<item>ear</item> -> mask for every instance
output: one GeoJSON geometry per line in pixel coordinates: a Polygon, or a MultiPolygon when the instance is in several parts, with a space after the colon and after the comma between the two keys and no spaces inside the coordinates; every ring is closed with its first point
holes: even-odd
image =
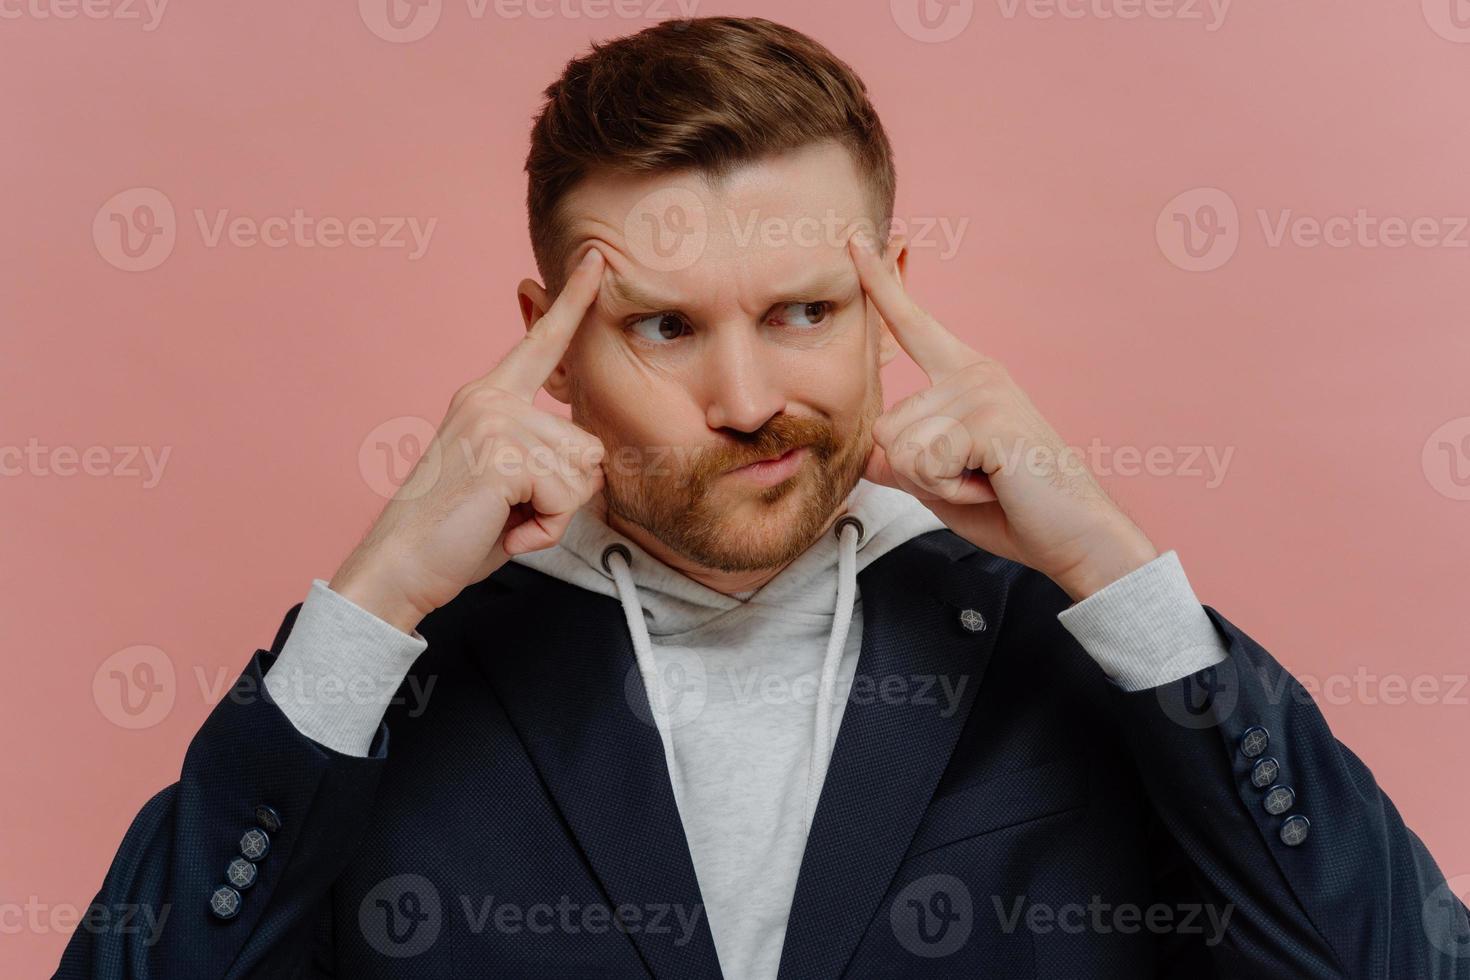
{"type": "MultiPolygon", "coordinates": [[[[890,238],[884,254],[884,261],[887,266],[895,271],[902,284],[907,287],[906,269],[908,252],[906,239],[902,236],[895,235],[890,238]]],[[[880,327],[879,346],[879,367],[885,366],[901,351],[901,347],[893,336],[887,323],[878,317],[880,327]]]]}
{"type": "MultiPolygon", "coordinates": [[[[517,297],[524,324],[527,331],[547,312],[553,300],[542,285],[531,279],[522,279],[518,287],[517,297]]],[[[554,398],[564,404],[570,404],[569,379],[564,357],[562,362],[555,367],[543,387],[554,398]]]]}

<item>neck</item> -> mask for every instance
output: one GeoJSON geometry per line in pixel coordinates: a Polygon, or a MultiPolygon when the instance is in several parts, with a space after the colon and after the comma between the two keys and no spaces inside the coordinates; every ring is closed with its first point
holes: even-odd
{"type": "MultiPolygon", "coordinates": [[[[783,570],[791,562],[767,568],[730,572],[701,565],[674,551],[643,527],[628,522],[607,510],[605,488],[590,499],[588,505],[607,526],[633,541],[647,553],[661,563],[708,588],[726,595],[735,595],[752,592],[761,588],[783,570]]],[[[819,533],[825,534],[847,510],[845,503],[830,515],[819,533]]]]}

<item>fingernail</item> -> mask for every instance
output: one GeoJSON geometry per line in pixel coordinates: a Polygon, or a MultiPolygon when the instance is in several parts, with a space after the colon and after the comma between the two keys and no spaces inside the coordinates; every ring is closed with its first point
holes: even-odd
{"type": "Polygon", "coordinates": [[[871,254],[876,252],[875,242],[872,236],[866,231],[858,231],[853,236],[859,248],[871,254]]]}

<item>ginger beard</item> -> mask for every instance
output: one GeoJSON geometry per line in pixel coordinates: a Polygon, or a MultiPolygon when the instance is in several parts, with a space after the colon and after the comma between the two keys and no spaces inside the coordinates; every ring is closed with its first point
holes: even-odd
{"type": "Polygon", "coordinates": [[[724,572],[745,572],[785,566],[807,549],[828,524],[864,472],[872,444],[872,425],[884,408],[877,364],[872,362],[866,400],[856,419],[844,427],[830,418],[776,414],[754,433],[735,433],[739,441],[677,451],[628,446],[600,425],[575,377],[569,385],[573,421],[602,440],[605,449],[603,498],[609,515],[645,529],[674,552],[702,566],[724,572]],[[771,487],[754,487],[726,474],[732,469],[803,446],[810,450],[795,474],[771,487]]]}

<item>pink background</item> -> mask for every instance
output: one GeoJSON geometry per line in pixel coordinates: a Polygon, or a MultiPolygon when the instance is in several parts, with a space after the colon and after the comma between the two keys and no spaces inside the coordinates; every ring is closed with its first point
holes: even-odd
{"type": "MultiPolygon", "coordinates": [[[[383,504],[380,438],[409,449],[459,385],[491,365],[521,331],[513,291],[533,269],[525,233],[523,155],[539,92],[590,39],[632,32],[677,9],[673,0],[526,6],[428,0],[417,16],[440,19],[420,40],[393,40],[381,3],[170,4],[151,31],[143,5],[63,20],[57,0],[25,0],[0,18],[0,171],[6,202],[0,233],[0,452],[36,441],[40,464],[0,456],[0,613],[7,653],[0,730],[0,924],[5,976],[48,974],[138,806],[177,775],[185,746],[215,699],[316,576],[328,578],[383,504]],[[193,212],[264,219],[300,208],[313,218],[406,217],[436,222],[427,248],[208,245],[193,212]],[[175,209],[173,251],[148,271],[128,271],[109,222],[141,201],[135,187],[159,191],[175,209]],[[142,716],[126,714],[110,674],[144,656],[160,689],[142,716]],[[137,448],[170,453],[156,487],[126,465],[137,448]],[[92,469],[67,476],[66,448],[107,447],[92,469]]],[[[1006,364],[1071,444],[1158,451],[1155,474],[1105,476],[1105,483],[1161,548],[1176,548],[1199,593],[1296,671],[1336,690],[1322,707],[1338,735],[1365,759],[1449,876],[1470,873],[1466,589],[1470,568],[1469,232],[1463,92],[1470,90],[1470,32],[1449,18],[1451,1],[1233,3],[1222,20],[1195,0],[1134,10],[1125,0],[1075,1],[1066,17],[1007,0],[960,4],[928,35],[909,1],[856,3],[700,3],[696,13],[764,14],[814,34],[866,77],[898,151],[900,217],[968,224],[952,256],[936,230],[911,261],[911,291],[955,331],[1006,364]],[[1325,220],[1362,211],[1371,219],[1421,220],[1419,239],[1391,248],[1372,230],[1314,244],[1308,228],[1272,244],[1282,214],[1325,220]],[[1202,257],[1190,257],[1178,230],[1183,219],[1224,232],[1202,257]],[[1222,481],[1191,470],[1191,446],[1231,455],[1222,481]]],[[[919,371],[903,357],[885,374],[890,403],[920,385],[919,371]]]]}

